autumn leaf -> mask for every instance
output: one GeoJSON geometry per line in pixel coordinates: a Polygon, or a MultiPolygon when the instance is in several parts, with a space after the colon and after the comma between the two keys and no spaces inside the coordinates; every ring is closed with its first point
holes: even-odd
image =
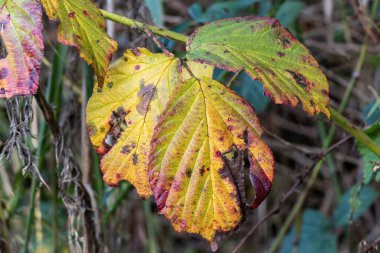
{"type": "Polygon", "coordinates": [[[264,86],[266,95],[273,99],[276,103],[294,106],[301,101],[306,112],[311,115],[321,112],[329,117],[330,113],[328,108],[329,100],[329,87],[325,76],[320,69],[317,62],[305,47],[275,19],[258,17],[240,17],[215,21],[199,28],[191,35],[187,43],[187,58],[193,60],[209,63],[220,68],[236,72],[244,69],[253,79],[261,82],[264,86]]]}
{"type": "Polygon", "coordinates": [[[80,56],[93,66],[98,79],[99,84],[103,86],[104,77],[113,54],[117,49],[117,43],[109,37],[105,31],[105,21],[101,14],[99,9],[89,0],[42,0],[42,3],[50,19],[59,21],[58,40],[63,44],[77,47],[80,52],[80,56]]]}
{"type": "Polygon", "coordinates": [[[217,235],[234,230],[241,223],[244,213],[245,206],[257,207],[266,197],[270,190],[273,176],[273,169],[274,163],[271,151],[261,139],[262,129],[252,107],[243,99],[217,81],[204,77],[200,80],[193,78],[177,86],[172,95],[165,110],[162,115],[153,135],[151,152],[149,156],[149,179],[160,212],[170,220],[176,230],[199,234],[211,242],[217,235]],[[255,192],[255,196],[252,203],[248,203],[245,196],[244,175],[244,158],[247,153],[249,162],[247,166],[251,182],[255,192]]]}
{"type": "MultiPolygon", "coordinates": [[[[103,180],[111,186],[116,185],[122,180],[128,180],[135,186],[140,196],[146,198],[151,195],[148,177],[148,156],[150,148],[150,142],[154,128],[175,86],[182,80],[190,75],[186,70],[182,70],[180,61],[172,56],[163,54],[155,54],[144,48],[138,48],[133,50],[127,50],[119,61],[113,65],[107,73],[104,87],[95,86],[93,95],[90,99],[87,108],[87,124],[91,140],[98,153],[104,155],[101,162],[101,167],[104,174],[103,180]]],[[[214,68],[190,61],[189,66],[194,75],[211,77],[214,68]]]]}
{"type": "Polygon", "coordinates": [[[0,1],[0,47],[1,51],[0,60],[0,98],[10,98],[17,95],[26,95],[33,94],[37,91],[41,66],[43,55],[42,20],[42,10],[39,2],[35,0],[5,1],[0,1]]]}
{"type": "Polygon", "coordinates": [[[154,127],[175,85],[179,80],[179,60],[164,54],[154,54],[143,48],[132,50],[127,50],[121,60],[107,72],[104,88],[96,86],[93,95],[88,102],[87,111],[87,123],[90,137],[93,144],[99,153],[103,155],[101,166],[104,175],[103,180],[110,185],[117,185],[120,180],[128,180],[135,186],[140,196],[149,197],[151,192],[148,180],[147,161],[150,146],[149,146],[154,127]]]}

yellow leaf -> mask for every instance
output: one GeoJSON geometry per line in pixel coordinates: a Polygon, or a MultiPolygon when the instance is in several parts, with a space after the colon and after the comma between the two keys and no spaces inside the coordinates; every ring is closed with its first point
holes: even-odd
{"type": "Polygon", "coordinates": [[[87,124],[91,140],[98,152],[104,156],[101,162],[101,167],[104,174],[104,181],[110,185],[115,185],[121,180],[129,180],[135,187],[141,197],[149,197],[151,193],[148,180],[147,167],[147,158],[150,147],[150,140],[159,117],[167,102],[170,94],[179,80],[179,60],[164,54],[154,54],[143,48],[126,51],[122,59],[108,71],[103,88],[95,87],[94,94],[90,99],[87,108],[87,124]]]}
{"type": "Polygon", "coordinates": [[[273,169],[274,163],[272,153],[268,147],[260,138],[262,129],[252,107],[243,99],[217,81],[203,77],[201,81],[194,78],[180,84],[176,87],[156,128],[152,140],[152,148],[149,157],[149,180],[159,209],[171,222],[176,230],[199,234],[210,241],[215,239],[216,235],[234,230],[241,223],[245,206],[257,207],[266,197],[270,190],[273,177],[273,169]],[[247,166],[255,195],[252,203],[246,204],[244,177],[244,157],[247,153],[249,162],[247,166]]]}
{"type": "MultiPolygon", "coordinates": [[[[163,54],[155,54],[144,48],[140,48],[132,50],[127,50],[122,58],[113,65],[107,73],[104,87],[95,86],[93,95],[89,101],[87,108],[87,122],[90,138],[98,153],[104,156],[101,162],[101,167],[104,174],[104,181],[111,186],[116,185],[122,180],[128,180],[135,186],[140,196],[147,199],[151,194],[149,183],[147,166],[150,143],[154,128],[175,86],[189,74],[181,70],[181,65],[179,59],[163,54]]],[[[189,66],[194,75],[205,76],[212,76],[213,67],[206,66],[192,61],[189,66]]]]}

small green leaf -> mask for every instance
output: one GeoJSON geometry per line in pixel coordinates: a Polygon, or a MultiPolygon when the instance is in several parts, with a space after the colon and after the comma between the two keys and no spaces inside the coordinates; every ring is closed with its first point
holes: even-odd
{"type": "MultiPolygon", "coordinates": [[[[317,253],[337,253],[337,237],[332,231],[333,226],[329,220],[321,213],[318,210],[305,210],[302,217],[302,225],[300,234],[298,240],[298,252],[317,253]]],[[[285,237],[281,248],[280,253],[286,253],[293,252],[294,244],[296,233],[294,226],[289,234],[285,237]]]]}
{"type": "Polygon", "coordinates": [[[354,186],[347,191],[342,197],[340,204],[335,211],[333,221],[336,226],[341,226],[348,225],[350,221],[350,216],[352,213],[352,220],[354,221],[361,217],[378,198],[379,198],[380,194],[371,187],[369,186],[365,186],[358,192],[357,186],[354,186]]]}
{"type": "Polygon", "coordinates": [[[311,115],[323,112],[328,118],[330,114],[328,107],[329,101],[329,89],[326,77],[320,69],[317,62],[310,53],[292,34],[282,27],[276,19],[256,17],[241,17],[215,21],[199,28],[191,35],[187,43],[188,59],[207,63],[223,69],[236,72],[244,69],[252,78],[261,82],[264,86],[266,95],[270,97],[278,104],[287,104],[294,107],[301,100],[304,110],[311,115]]]}

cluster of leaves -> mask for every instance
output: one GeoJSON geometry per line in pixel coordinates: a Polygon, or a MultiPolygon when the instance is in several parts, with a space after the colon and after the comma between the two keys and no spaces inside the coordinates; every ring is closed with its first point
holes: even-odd
{"type": "Polygon", "coordinates": [[[218,235],[234,230],[241,223],[247,207],[257,207],[268,195],[272,183],[274,162],[270,149],[261,139],[262,129],[252,107],[243,99],[220,83],[211,78],[214,66],[233,72],[244,71],[253,79],[263,83],[265,94],[277,103],[295,106],[300,100],[305,111],[310,115],[322,112],[329,117],[327,80],[308,50],[274,19],[246,17],[221,20],[210,23],[196,30],[187,41],[186,61],[181,60],[168,53],[153,53],[143,48],[128,50],[106,74],[104,85],[96,85],[87,107],[87,123],[91,140],[98,153],[102,155],[101,167],[104,174],[104,181],[110,185],[115,185],[122,180],[128,180],[135,186],[140,196],[147,199],[153,193],[160,212],[168,217],[176,230],[200,234],[209,241],[216,240],[218,235]],[[247,170],[254,193],[253,201],[247,200],[245,176],[247,170]]]}
{"type": "MultiPolygon", "coordinates": [[[[93,66],[98,80],[87,108],[87,123],[91,140],[97,151],[103,156],[101,164],[105,183],[115,185],[121,180],[128,180],[135,186],[140,196],[144,198],[154,195],[159,209],[172,223],[176,230],[200,234],[209,241],[216,240],[218,235],[236,229],[243,219],[247,207],[256,208],[269,194],[273,178],[274,163],[271,151],[260,137],[263,131],[253,108],[242,98],[222,84],[211,78],[214,66],[228,71],[237,72],[243,71],[251,78],[263,84],[265,94],[277,103],[294,107],[300,101],[304,110],[310,115],[322,113],[329,117],[327,80],[308,50],[275,19],[252,17],[226,19],[213,22],[199,28],[188,39],[186,49],[186,60],[181,60],[168,53],[155,54],[143,48],[129,50],[107,71],[112,56],[118,46],[105,32],[105,22],[99,10],[90,0],[40,0],[49,18],[59,23],[58,39],[61,43],[77,47],[82,57],[93,66]],[[247,173],[254,192],[254,198],[248,201],[245,177],[247,173]]],[[[1,53],[0,64],[0,97],[10,98],[16,95],[27,95],[36,92],[43,53],[41,16],[42,12],[40,1],[34,0],[6,1],[2,0],[0,14],[1,53]]]]}

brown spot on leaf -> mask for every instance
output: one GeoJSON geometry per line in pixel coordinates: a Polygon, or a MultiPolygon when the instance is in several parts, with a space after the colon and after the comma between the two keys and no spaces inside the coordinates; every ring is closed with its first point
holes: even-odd
{"type": "Polygon", "coordinates": [[[277,52],[277,55],[280,57],[284,57],[285,55],[285,53],[283,52],[279,52],[281,51],[277,52]]]}
{"type": "Polygon", "coordinates": [[[138,95],[141,99],[139,103],[136,107],[136,108],[138,112],[139,113],[143,115],[149,110],[149,106],[152,99],[154,99],[155,91],[155,87],[153,83],[146,85],[148,86],[141,85],[138,95]]]}
{"type": "Polygon", "coordinates": [[[116,179],[120,179],[121,177],[122,176],[118,173],[115,174],[116,179]]]}
{"type": "Polygon", "coordinates": [[[185,172],[185,174],[187,177],[191,177],[192,171],[192,169],[191,168],[187,168],[185,172]]]}
{"type": "Polygon", "coordinates": [[[123,146],[121,150],[121,153],[124,154],[129,154],[131,151],[131,147],[128,143],[127,145],[123,146]]]}
{"type": "Polygon", "coordinates": [[[4,67],[0,69],[0,80],[5,79],[8,75],[8,69],[4,67]]]}
{"type": "Polygon", "coordinates": [[[307,87],[309,83],[305,77],[301,74],[300,73],[289,70],[287,70],[293,77],[294,79],[297,83],[298,84],[302,87],[305,88],[307,87]]]}
{"type": "Polygon", "coordinates": [[[285,49],[286,49],[290,48],[292,44],[289,38],[285,36],[280,36],[282,37],[278,37],[280,38],[278,39],[281,46],[285,49]]]}
{"type": "Polygon", "coordinates": [[[205,172],[205,166],[203,165],[199,170],[200,175],[203,176],[205,172]]]}
{"type": "Polygon", "coordinates": [[[113,111],[109,121],[110,129],[107,135],[108,135],[112,136],[114,140],[117,140],[119,137],[121,133],[126,126],[126,124],[125,119],[126,115],[130,113],[130,110],[126,111],[125,110],[123,107],[119,107],[114,111],[113,111]]]}
{"type": "Polygon", "coordinates": [[[108,84],[107,82],[107,87],[111,89],[113,86],[113,82],[109,82],[108,84]]]}
{"type": "Polygon", "coordinates": [[[134,155],[133,153],[133,160],[132,158],[133,162],[133,165],[137,165],[139,159],[139,155],[135,153],[134,155]]]}
{"type": "Polygon", "coordinates": [[[74,18],[75,16],[75,12],[71,12],[67,15],[71,18],[74,18]]]}
{"type": "Polygon", "coordinates": [[[139,70],[140,69],[140,65],[136,65],[135,68],[135,70],[139,70]]]}
{"type": "Polygon", "coordinates": [[[140,56],[141,54],[141,52],[136,48],[135,48],[131,50],[134,55],[136,56],[140,56]]]}
{"type": "Polygon", "coordinates": [[[87,10],[83,10],[83,15],[88,16],[89,14],[87,10]]]}
{"type": "Polygon", "coordinates": [[[94,136],[97,132],[98,131],[96,125],[92,122],[90,123],[89,123],[87,127],[88,129],[89,136],[94,136]]]}
{"type": "Polygon", "coordinates": [[[221,152],[220,151],[216,151],[215,154],[217,157],[221,157],[221,152]]]}

